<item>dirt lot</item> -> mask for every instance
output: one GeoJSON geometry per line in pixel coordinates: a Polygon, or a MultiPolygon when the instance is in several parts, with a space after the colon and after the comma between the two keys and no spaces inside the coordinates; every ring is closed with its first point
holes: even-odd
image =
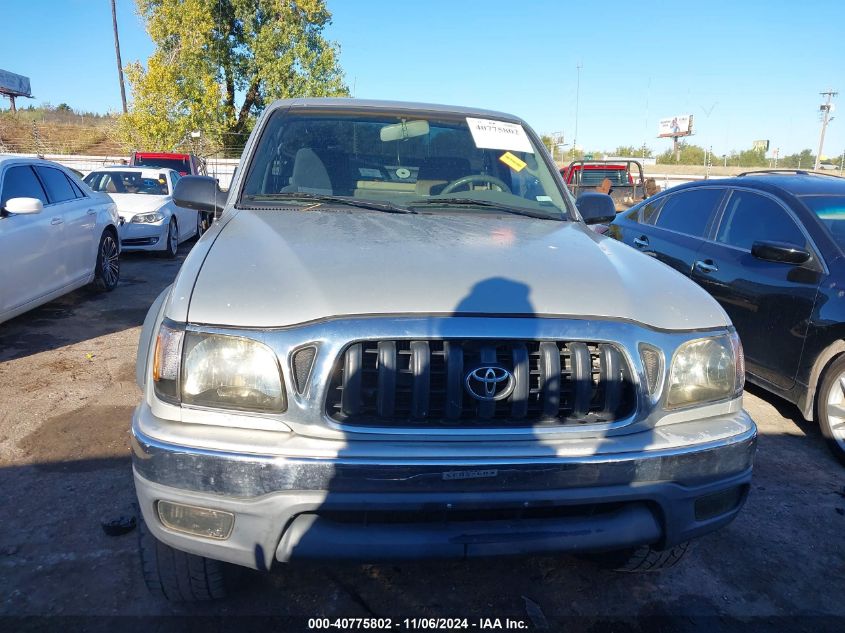
{"type": "MultiPolygon", "coordinates": [[[[815,425],[802,422],[795,407],[755,389],[746,395],[746,407],[760,427],[760,442],[752,493],[745,510],[731,526],[698,541],[680,566],[661,574],[623,575],[600,570],[575,558],[533,558],[485,561],[366,566],[301,565],[265,576],[248,573],[238,596],[213,606],[174,607],[149,597],[140,577],[135,532],[117,538],[104,535],[100,521],[135,512],[128,449],[129,416],[140,394],[134,382],[135,347],[146,308],[177,272],[179,263],[139,256],[124,257],[121,286],[108,296],[81,290],[0,326],[0,616],[0,629],[95,628],[103,616],[204,615],[266,615],[294,617],[275,630],[305,629],[307,617],[391,616],[396,619],[445,616],[520,620],[533,630],[548,624],[550,630],[674,630],[765,629],[844,630],[845,618],[845,470],[828,455],[815,425]],[[17,619],[13,616],[95,616],[100,619],[17,619]]],[[[134,620],[117,620],[116,631],[134,620]]]]}

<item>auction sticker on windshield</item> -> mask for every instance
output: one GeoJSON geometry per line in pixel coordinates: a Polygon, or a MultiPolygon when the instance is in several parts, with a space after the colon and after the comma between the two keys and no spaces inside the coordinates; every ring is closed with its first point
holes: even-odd
{"type": "Polygon", "coordinates": [[[526,133],[521,125],[507,122],[466,117],[476,148],[485,149],[509,150],[534,153],[532,146],[526,133]]]}
{"type": "Polygon", "coordinates": [[[527,163],[518,158],[517,156],[508,151],[499,157],[499,160],[513,169],[518,172],[526,167],[527,163]]]}

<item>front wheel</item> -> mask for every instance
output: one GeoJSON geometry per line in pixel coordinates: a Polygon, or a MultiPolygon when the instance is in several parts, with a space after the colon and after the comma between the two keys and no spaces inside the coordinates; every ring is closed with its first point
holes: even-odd
{"type": "Polygon", "coordinates": [[[168,227],[165,249],[161,256],[169,259],[173,259],[177,257],[179,239],[178,241],[178,227],[175,218],[171,218],[168,227]]]}
{"type": "Polygon", "coordinates": [[[845,356],[841,356],[833,362],[825,373],[817,397],[817,417],[819,421],[821,431],[831,452],[845,466],[845,356]]]}
{"type": "Polygon", "coordinates": [[[689,542],[685,542],[665,550],[657,550],[647,545],[615,551],[597,554],[590,554],[583,557],[601,567],[619,572],[638,573],[660,571],[675,566],[688,550],[689,542]]]}
{"type": "Polygon", "coordinates": [[[97,258],[95,266],[95,277],[94,284],[97,289],[105,291],[112,291],[118,285],[120,272],[119,250],[115,233],[111,229],[106,229],[101,236],[97,252],[97,258]]]}
{"type": "Polygon", "coordinates": [[[161,542],[152,535],[142,519],[139,525],[139,550],[144,581],[149,591],[154,595],[172,602],[187,602],[210,601],[224,598],[227,594],[229,565],[220,561],[184,552],[171,547],[161,542]]]}

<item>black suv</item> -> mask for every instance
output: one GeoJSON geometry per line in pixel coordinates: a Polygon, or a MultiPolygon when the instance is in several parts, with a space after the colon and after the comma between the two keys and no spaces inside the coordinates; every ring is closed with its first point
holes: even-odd
{"type": "Polygon", "coordinates": [[[648,199],[617,216],[607,234],[667,264],[696,281],[719,301],[738,331],[744,347],[748,380],[797,404],[806,420],[818,419],[830,447],[839,460],[845,463],[845,179],[830,175],[800,171],[773,170],[742,173],[736,178],[701,181],[675,187],[648,199]]]}

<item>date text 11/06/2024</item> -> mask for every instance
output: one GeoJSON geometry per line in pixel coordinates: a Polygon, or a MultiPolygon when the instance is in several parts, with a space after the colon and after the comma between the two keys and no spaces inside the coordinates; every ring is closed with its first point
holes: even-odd
{"type": "Polygon", "coordinates": [[[406,618],[399,620],[388,618],[309,618],[307,627],[312,630],[453,630],[528,630],[528,623],[524,620],[505,618],[479,618],[475,619],[463,618],[406,618]]]}

